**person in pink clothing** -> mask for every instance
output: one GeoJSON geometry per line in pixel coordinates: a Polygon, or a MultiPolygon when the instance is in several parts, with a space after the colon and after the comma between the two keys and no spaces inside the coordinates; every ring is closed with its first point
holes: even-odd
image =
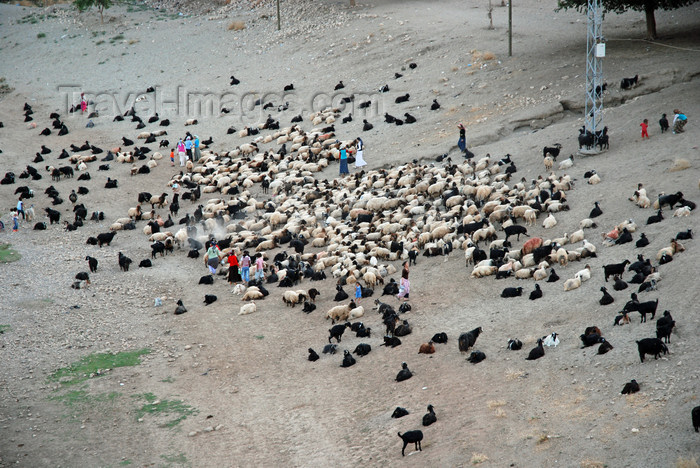
{"type": "Polygon", "coordinates": [[[641,137],[642,139],[646,138],[648,139],[649,138],[648,131],[648,119],[644,119],[642,123],[640,125],[642,129],[641,132],[641,137]]]}
{"type": "Polygon", "coordinates": [[[186,154],[185,145],[182,139],[180,139],[177,145],[177,149],[180,161],[180,167],[185,166],[186,160],[186,154]]]}
{"type": "Polygon", "coordinates": [[[87,111],[87,102],[84,96],[84,93],[81,93],[81,99],[80,103],[81,113],[83,113],[87,111]]]}
{"type": "Polygon", "coordinates": [[[255,279],[260,281],[264,280],[264,262],[263,255],[262,253],[258,253],[254,256],[256,257],[256,261],[255,262],[256,266],[255,279]]]}

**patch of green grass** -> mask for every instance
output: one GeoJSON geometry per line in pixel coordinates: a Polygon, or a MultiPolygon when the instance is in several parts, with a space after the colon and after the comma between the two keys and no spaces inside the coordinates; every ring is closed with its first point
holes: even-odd
{"type": "Polygon", "coordinates": [[[180,400],[160,400],[152,393],[145,393],[147,394],[135,395],[134,397],[144,399],[148,402],[136,411],[136,416],[137,420],[148,414],[164,415],[169,417],[175,415],[175,418],[161,425],[161,427],[172,428],[176,426],[190,415],[198,413],[198,410],[184,403],[180,400]]]}
{"type": "Polygon", "coordinates": [[[16,261],[21,259],[21,255],[16,251],[10,248],[12,246],[9,244],[0,244],[0,263],[8,263],[16,261]]]}
{"type": "Polygon", "coordinates": [[[124,460],[119,463],[119,466],[127,466],[133,464],[133,462],[131,460],[127,459],[128,460],[124,460]]]}
{"type": "Polygon", "coordinates": [[[91,378],[103,375],[105,370],[121,367],[134,366],[138,365],[141,361],[140,356],[151,353],[149,349],[142,349],[137,351],[125,352],[120,352],[115,354],[107,353],[97,353],[89,355],[68,367],[59,369],[49,376],[49,380],[54,381],[58,381],[63,385],[73,385],[87,380],[91,378]]]}
{"type": "Polygon", "coordinates": [[[95,45],[97,46],[101,45],[105,43],[105,40],[100,40],[96,42],[95,45]]]}
{"type": "Polygon", "coordinates": [[[125,35],[119,34],[110,39],[110,43],[112,43],[123,40],[125,35]]]}
{"type": "Polygon", "coordinates": [[[46,36],[46,34],[42,32],[43,33],[38,33],[37,36],[38,39],[45,38],[46,36]]]}
{"type": "Polygon", "coordinates": [[[180,453],[176,455],[162,455],[160,456],[167,464],[164,466],[169,467],[174,464],[183,465],[188,465],[189,467],[188,461],[184,453],[180,453]]]}
{"type": "Polygon", "coordinates": [[[264,335],[258,335],[254,336],[256,339],[260,340],[264,339],[264,335]]]}
{"type": "Polygon", "coordinates": [[[88,394],[85,390],[81,389],[82,390],[74,390],[62,395],[51,396],[50,399],[63,402],[66,407],[73,408],[83,405],[93,405],[99,403],[112,402],[122,394],[115,392],[103,393],[94,395],[88,394]]]}
{"type": "Polygon", "coordinates": [[[2,334],[11,329],[11,326],[9,325],[0,325],[0,334],[2,334]]]}
{"type": "MultiPolygon", "coordinates": [[[[160,382],[167,383],[173,383],[175,381],[173,377],[169,376],[166,378],[161,380],[160,382]]],[[[0,332],[1,334],[1,330],[0,328],[0,332]]],[[[2,327],[1,325],[0,327],[2,327]]]]}

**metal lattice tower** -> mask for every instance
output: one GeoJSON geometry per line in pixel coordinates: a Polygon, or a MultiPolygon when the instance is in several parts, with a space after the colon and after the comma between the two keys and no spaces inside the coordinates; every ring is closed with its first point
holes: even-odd
{"type": "Polygon", "coordinates": [[[603,128],[603,78],[602,59],[605,55],[605,41],[602,35],[602,11],[601,0],[588,0],[587,15],[587,46],[586,69],[585,127],[585,129],[594,134],[603,128]]]}

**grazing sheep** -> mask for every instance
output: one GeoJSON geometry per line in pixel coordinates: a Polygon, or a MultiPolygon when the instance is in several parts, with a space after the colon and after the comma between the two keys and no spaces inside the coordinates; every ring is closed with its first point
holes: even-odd
{"type": "Polygon", "coordinates": [[[402,368],[398,373],[395,380],[398,382],[401,382],[409,379],[413,376],[412,372],[408,369],[407,363],[403,362],[402,364],[402,368]]]}
{"type": "Polygon", "coordinates": [[[391,416],[391,418],[395,418],[397,419],[405,416],[409,414],[410,414],[405,408],[401,407],[397,407],[394,411],[391,416]]]}
{"type": "Polygon", "coordinates": [[[423,439],[423,435],[422,431],[418,430],[411,431],[406,431],[403,435],[398,431],[398,436],[402,439],[404,444],[402,450],[402,456],[405,456],[405,449],[409,443],[414,443],[416,450],[422,451],[421,442],[423,439]]]}
{"type": "Polygon", "coordinates": [[[460,352],[467,352],[469,348],[475,345],[477,339],[482,331],[482,327],[478,327],[468,332],[460,335],[458,341],[458,345],[460,352]]]}
{"type": "Polygon", "coordinates": [[[654,355],[655,359],[658,359],[662,353],[667,355],[668,349],[664,343],[660,339],[656,338],[644,338],[643,340],[636,341],[641,362],[643,363],[645,354],[654,355]]]}
{"type": "Polygon", "coordinates": [[[239,310],[238,316],[239,315],[247,315],[253,313],[257,311],[257,307],[255,303],[254,302],[250,302],[250,303],[242,305],[239,310]]]}
{"type": "Polygon", "coordinates": [[[427,343],[422,343],[419,349],[419,354],[431,354],[435,353],[435,347],[432,340],[427,343]]]}

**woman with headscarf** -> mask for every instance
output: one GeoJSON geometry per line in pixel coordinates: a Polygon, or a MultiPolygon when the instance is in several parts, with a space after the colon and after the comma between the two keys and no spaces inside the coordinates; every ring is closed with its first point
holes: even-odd
{"type": "Polygon", "coordinates": [[[239,264],[238,259],[233,249],[232,248],[228,256],[228,262],[229,266],[228,275],[228,282],[235,285],[242,280],[239,268],[239,264]]]}
{"type": "Polygon", "coordinates": [[[221,252],[217,245],[216,241],[212,241],[206,253],[205,260],[211,274],[215,275],[221,256],[221,252]]]}
{"type": "Polygon", "coordinates": [[[459,135],[458,146],[460,150],[460,151],[465,152],[466,148],[466,141],[465,128],[461,122],[458,126],[459,130],[459,135]]]}
{"type": "Polygon", "coordinates": [[[355,167],[358,168],[367,165],[363,158],[363,155],[364,145],[362,140],[359,136],[356,140],[356,154],[355,167]]]}

